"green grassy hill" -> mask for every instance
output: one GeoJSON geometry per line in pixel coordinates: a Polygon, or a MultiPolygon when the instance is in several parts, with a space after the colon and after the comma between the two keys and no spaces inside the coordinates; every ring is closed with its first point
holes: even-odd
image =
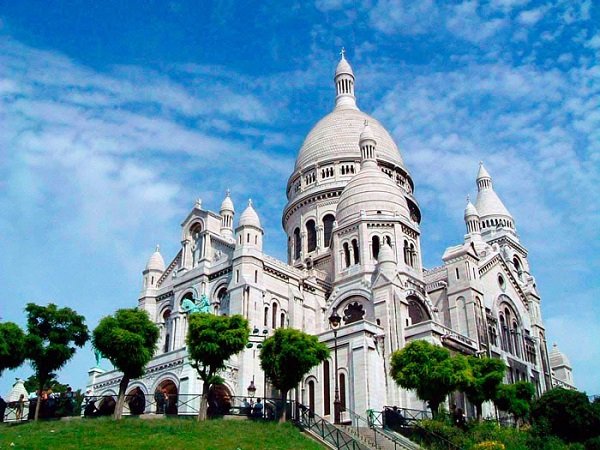
{"type": "Polygon", "coordinates": [[[302,449],[315,450],[324,448],[304,435],[290,423],[282,425],[250,421],[216,420],[199,423],[194,420],[186,419],[143,420],[131,418],[126,418],[119,422],[104,419],[40,422],[15,425],[0,424],[0,449],[58,449],[62,450],[75,449],[159,449],[163,450],[180,449],[226,449],[230,450],[271,449],[302,449]]]}

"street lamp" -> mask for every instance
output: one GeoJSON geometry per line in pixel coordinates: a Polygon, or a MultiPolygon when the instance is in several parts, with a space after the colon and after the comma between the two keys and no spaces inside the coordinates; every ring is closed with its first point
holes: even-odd
{"type": "Polygon", "coordinates": [[[254,381],[254,376],[247,388],[247,390],[248,396],[252,399],[254,398],[256,390],[256,387],[254,381]]]}
{"type": "Polygon", "coordinates": [[[337,342],[337,332],[341,324],[341,317],[337,314],[337,310],[334,309],[333,313],[329,318],[329,322],[334,334],[334,348],[335,368],[334,372],[335,376],[335,387],[334,410],[334,423],[338,425],[341,421],[341,403],[339,395],[338,378],[338,365],[337,342]]]}

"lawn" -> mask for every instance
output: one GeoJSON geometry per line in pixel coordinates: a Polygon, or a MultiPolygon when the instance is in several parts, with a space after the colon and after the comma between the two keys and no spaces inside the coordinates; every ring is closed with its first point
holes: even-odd
{"type": "Polygon", "coordinates": [[[227,449],[235,450],[266,449],[323,449],[319,444],[304,435],[293,425],[231,420],[215,420],[199,423],[194,420],[177,418],[156,420],[142,420],[135,418],[125,418],[118,422],[108,419],[101,418],[69,421],[48,421],[15,425],[0,424],[0,449],[92,449],[96,450],[105,449],[227,449]]]}

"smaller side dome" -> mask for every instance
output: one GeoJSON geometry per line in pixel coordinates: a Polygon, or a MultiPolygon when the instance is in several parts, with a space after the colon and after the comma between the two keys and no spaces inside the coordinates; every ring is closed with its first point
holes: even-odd
{"type": "Polygon", "coordinates": [[[559,350],[556,343],[554,342],[552,350],[549,355],[549,359],[551,368],[557,368],[563,366],[567,366],[565,367],[571,368],[571,364],[569,360],[566,355],[559,350]]]}
{"type": "Polygon", "coordinates": [[[165,270],[165,265],[164,260],[160,252],[159,246],[157,244],[155,252],[151,256],[148,261],[146,266],[146,270],[156,270],[162,272],[165,270]]]}
{"type": "Polygon", "coordinates": [[[220,208],[220,212],[225,211],[235,212],[233,203],[230,196],[230,193],[229,188],[226,192],[226,196],[223,201],[220,208]]]}
{"type": "Polygon", "coordinates": [[[479,215],[478,212],[476,208],[472,203],[469,196],[467,196],[467,204],[465,208],[464,215],[465,220],[469,217],[477,217],[478,219],[479,215]]]}
{"type": "Polygon", "coordinates": [[[257,228],[261,228],[260,220],[258,215],[253,207],[252,201],[253,200],[249,199],[247,208],[242,213],[239,220],[238,227],[248,226],[252,226],[257,228]]]}

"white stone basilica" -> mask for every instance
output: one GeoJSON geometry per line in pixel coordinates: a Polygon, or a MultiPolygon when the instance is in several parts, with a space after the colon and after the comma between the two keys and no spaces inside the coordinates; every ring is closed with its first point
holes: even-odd
{"type": "MultiPolygon", "coordinates": [[[[379,122],[357,108],[354,86],[355,78],[351,67],[343,55],[335,73],[335,108],[309,132],[301,148],[287,186],[287,202],[281,222],[288,237],[288,263],[280,261],[263,253],[263,228],[254,206],[250,201],[235,224],[235,208],[228,193],[218,213],[205,210],[198,201],[182,223],[181,250],[166,266],[158,248],[145,267],[139,304],[161,328],[160,343],[144,377],[129,386],[150,395],[163,386],[180,395],[201,393],[201,382],[186,357],[187,315],[181,309],[182,300],[208,297],[213,314],[241,314],[250,321],[253,345],[228,362],[223,388],[231,395],[246,396],[251,381],[257,388],[257,396],[273,396],[260,368],[257,344],[279,327],[293,327],[317,336],[333,350],[335,340],[327,319],[336,310],[343,319],[338,334],[338,381],[342,405],[362,415],[369,407],[378,410],[387,405],[424,409],[425,405],[411,392],[399,388],[389,375],[390,355],[411,340],[424,339],[464,354],[493,356],[504,360],[509,368],[506,381],[527,380],[535,384],[539,394],[554,385],[573,386],[570,363],[556,348],[549,356],[538,291],[528,263],[528,253],[517,235],[515,221],[494,190],[491,177],[481,163],[476,180],[478,192],[475,204],[468,201],[464,214],[466,233],[461,243],[444,251],[442,266],[426,270],[422,265],[420,238],[421,211],[414,195],[414,183],[391,136],[379,122]]],[[[306,376],[294,396],[322,416],[333,419],[335,373],[333,356],[306,376]]],[[[115,394],[119,388],[120,372],[91,368],[88,387],[96,394],[115,394]]],[[[471,410],[459,394],[454,400],[467,411],[471,410]]]]}

